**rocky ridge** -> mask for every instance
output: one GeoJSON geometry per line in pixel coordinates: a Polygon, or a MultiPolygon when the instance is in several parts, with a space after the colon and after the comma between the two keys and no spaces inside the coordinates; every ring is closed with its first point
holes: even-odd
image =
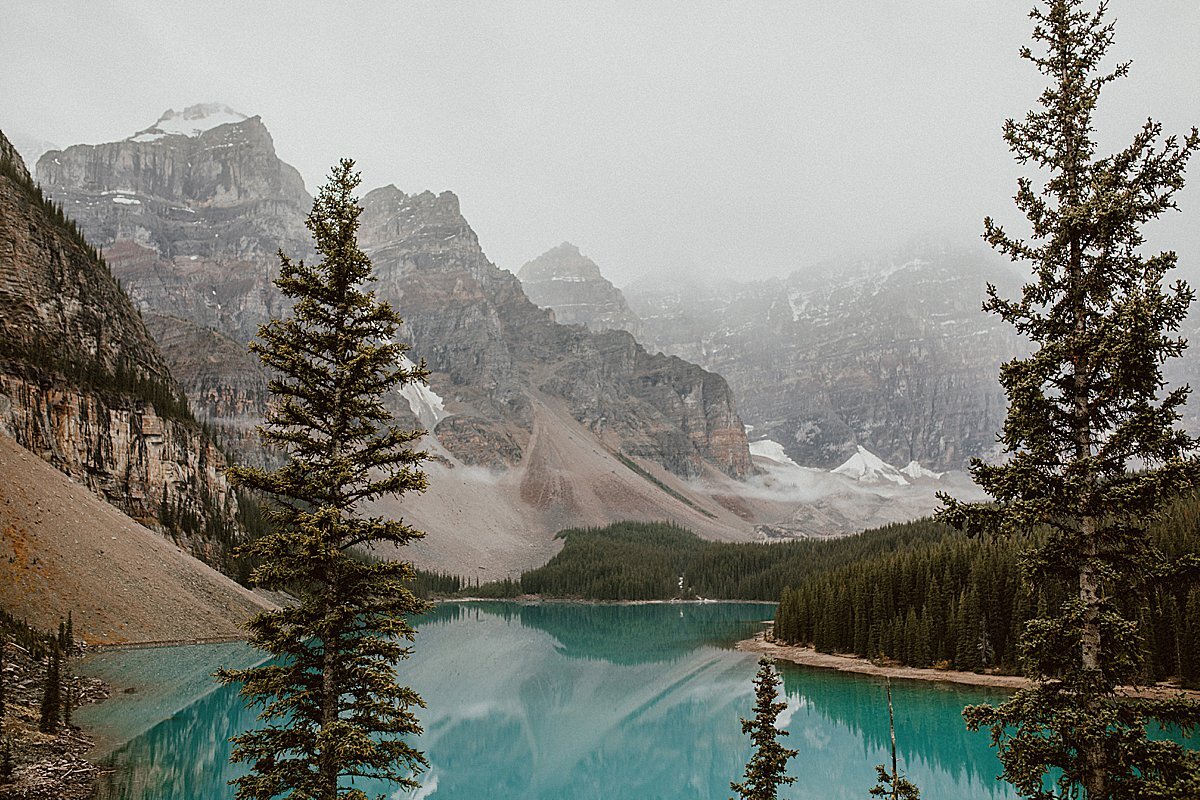
{"type": "Polygon", "coordinates": [[[640,321],[630,308],[623,294],[602,275],[599,267],[569,242],[565,242],[523,265],[517,275],[527,296],[539,307],[551,309],[557,321],[563,324],[581,324],[594,331],[625,330],[637,337],[640,333],[640,321]]]}
{"type": "Polygon", "coordinates": [[[175,131],[168,122],[185,119],[192,126],[205,126],[204,110],[224,107],[194,106],[182,112],[169,111],[153,126],[122,141],[93,145],[78,145],[45,153],[37,163],[37,180],[87,234],[89,240],[102,248],[125,288],[140,308],[171,315],[248,340],[263,322],[287,311],[272,283],[278,272],[277,252],[280,248],[298,258],[311,254],[310,238],[302,222],[312,203],[298,172],[276,157],[272,138],[259,117],[243,117],[226,109],[206,118],[220,124],[188,134],[175,131]]]}
{"type": "MultiPolygon", "coordinates": [[[[392,186],[365,194],[360,242],[376,262],[379,295],[393,303],[407,320],[404,335],[434,371],[431,387],[449,403],[434,432],[444,447],[463,462],[502,470],[521,461],[533,427],[529,391],[566,399],[575,417],[614,449],[658,462],[680,475],[698,475],[708,463],[733,476],[752,470],[731,392],[721,379],[682,361],[646,354],[628,334],[610,332],[599,335],[554,324],[553,316],[528,301],[517,278],[489,263],[451,193],[406,195],[392,186]]],[[[271,282],[277,271],[276,250],[306,258],[312,248],[301,222],[311,202],[294,170],[279,160],[262,121],[214,105],[165,113],[156,124],[123,141],[46,153],[39,161],[39,178],[52,196],[79,217],[81,227],[102,246],[116,274],[145,313],[197,413],[211,421],[240,453],[256,459],[249,432],[265,407],[264,378],[247,359],[233,355],[265,322],[286,312],[271,282]]],[[[405,413],[410,405],[397,399],[392,406],[405,413]]]]}
{"type": "Polygon", "coordinates": [[[275,156],[273,140],[260,118],[246,116],[214,103],[164,113],[155,124],[122,141],[47,152],[38,162],[38,180],[101,249],[119,280],[138,306],[197,415],[213,427],[223,443],[241,459],[263,464],[270,457],[259,445],[254,431],[267,407],[266,375],[245,348],[262,323],[286,313],[286,303],[274,286],[280,248],[300,259],[311,256],[311,239],[302,222],[312,203],[298,172],[275,156]]]}
{"type": "Polygon", "coordinates": [[[4,166],[0,179],[0,431],[133,517],[165,530],[209,563],[222,563],[239,532],[236,500],[223,475],[224,456],[188,413],[179,388],[136,310],[75,224],[43,198],[2,133],[0,153],[4,166]]]}

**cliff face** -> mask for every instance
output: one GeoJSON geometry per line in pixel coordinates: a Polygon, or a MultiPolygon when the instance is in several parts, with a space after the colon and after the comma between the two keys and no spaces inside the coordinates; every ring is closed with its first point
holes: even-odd
{"type": "Polygon", "coordinates": [[[648,354],[626,331],[593,333],[580,327],[556,324],[552,314],[529,301],[516,277],[490,264],[451,193],[407,195],[391,186],[366,194],[359,241],[377,266],[379,294],[401,310],[414,349],[435,373],[430,384],[443,396],[453,397],[466,420],[449,417],[435,429],[443,444],[467,463],[493,462],[498,441],[510,459],[523,452],[532,428],[531,392],[565,401],[572,416],[615,449],[656,461],[681,476],[699,475],[707,461],[733,477],[748,474],[751,468],[744,432],[729,388],[721,377],[680,359],[648,354]]]}
{"type": "Polygon", "coordinates": [[[278,249],[302,259],[311,256],[311,240],[302,220],[312,204],[297,171],[277,158],[272,138],[258,117],[247,117],[215,104],[166,112],[155,125],[122,141],[48,152],[39,160],[38,177],[47,192],[71,214],[91,239],[103,248],[108,264],[143,313],[148,326],[195,413],[213,428],[223,443],[243,461],[262,464],[271,458],[260,447],[255,429],[267,409],[266,375],[245,346],[265,321],[286,315],[287,305],[272,283],[278,272],[278,249]]]}
{"type": "MultiPolygon", "coordinates": [[[[180,391],[135,309],[94,251],[69,221],[42,199],[19,162],[7,158],[0,180],[0,430],[136,519],[157,524],[211,563],[221,563],[238,532],[235,499],[222,474],[225,461],[214,444],[187,415],[180,391]]],[[[0,133],[0,157],[11,151],[0,133]]]]}
{"type": "Polygon", "coordinates": [[[524,265],[517,273],[526,294],[537,306],[553,310],[557,322],[564,324],[581,324],[594,331],[625,330],[637,337],[640,332],[640,322],[628,305],[621,291],[603,277],[598,266],[570,243],[565,242],[524,265]]]}
{"type": "Polygon", "coordinates": [[[1008,266],[978,253],[928,246],[890,258],[804,270],[781,279],[711,287],[634,285],[625,292],[642,320],[646,345],[680,355],[728,377],[744,419],[753,426],[753,438],[767,437],[783,444],[788,455],[802,465],[833,467],[862,446],[892,463],[918,462],[939,469],[961,469],[969,457],[992,452],[1007,403],[997,381],[1000,364],[1020,351],[1021,344],[1008,327],[980,310],[986,282],[998,283],[1005,293],[1017,284],[1008,266]]]}
{"type": "Polygon", "coordinates": [[[277,249],[305,258],[312,250],[302,221],[312,204],[297,171],[276,157],[271,136],[258,117],[244,118],[218,106],[196,106],[181,113],[169,112],[154,126],[123,141],[94,145],[78,145],[44,154],[38,162],[37,177],[42,186],[86,232],[90,240],[102,248],[126,290],[141,308],[172,315],[249,340],[263,321],[283,314],[286,310],[272,284],[278,268],[277,249]],[[178,124],[188,114],[192,128],[178,124]]]}

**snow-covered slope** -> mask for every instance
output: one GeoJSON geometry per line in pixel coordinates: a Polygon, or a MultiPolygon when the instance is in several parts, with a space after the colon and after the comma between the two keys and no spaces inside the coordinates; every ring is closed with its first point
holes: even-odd
{"type": "Polygon", "coordinates": [[[913,480],[920,480],[924,479],[933,480],[939,480],[946,474],[943,472],[936,472],[922,467],[919,462],[915,460],[911,460],[907,465],[898,470],[913,480]]]}
{"type": "Polygon", "coordinates": [[[831,471],[836,474],[844,475],[860,482],[873,483],[883,483],[888,482],[903,486],[911,482],[900,470],[884,461],[863,447],[857,446],[857,452],[840,465],[831,471]]]}
{"type": "Polygon", "coordinates": [[[181,111],[168,109],[155,124],[129,138],[137,142],[153,141],[168,135],[196,136],[219,125],[243,122],[249,118],[245,115],[237,112],[222,104],[211,103],[190,106],[181,111]]]}
{"type": "Polygon", "coordinates": [[[749,449],[752,456],[766,458],[778,463],[798,467],[800,466],[796,462],[786,455],[783,445],[773,440],[768,439],[764,439],[759,441],[749,443],[749,449]]]}
{"type": "MultiPolygon", "coordinates": [[[[418,419],[421,425],[428,430],[433,430],[439,422],[447,416],[444,406],[443,398],[429,388],[427,383],[407,383],[398,391],[408,403],[412,412],[418,419]]],[[[401,356],[401,366],[406,369],[412,369],[416,365],[406,356],[401,356]]]]}

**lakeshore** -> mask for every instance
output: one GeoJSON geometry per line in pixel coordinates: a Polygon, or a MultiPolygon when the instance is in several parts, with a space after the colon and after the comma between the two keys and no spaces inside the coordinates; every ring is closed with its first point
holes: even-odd
{"type": "MultiPolygon", "coordinates": [[[[738,651],[754,653],[804,666],[889,678],[961,684],[1013,691],[1030,686],[1032,682],[1027,678],[1019,676],[875,664],[869,660],[852,655],[823,653],[806,646],[782,645],[766,640],[763,632],[750,639],[740,641],[735,645],[738,651]]],[[[1150,686],[1122,687],[1120,695],[1135,698],[1168,698],[1183,695],[1195,700],[1200,700],[1200,690],[1185,689],[1164,684],[1150,686]]]]}

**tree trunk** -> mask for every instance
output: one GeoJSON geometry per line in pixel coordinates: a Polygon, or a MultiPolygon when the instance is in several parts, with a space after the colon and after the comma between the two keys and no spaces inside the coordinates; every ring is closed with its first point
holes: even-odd
{"type": "MultiPolygon", "coordinates": [[[[1078,575],[1079,598],[1084,608],[1080,647],[1081,669],[1088,672],[1097,671],[1101,669],[1100,588],[1094,561],[1099,552],[1097,537],[1097,521],[1091,513],[1091,499],[1094,477],[1089,464],[1080,500],[1079,515],[1082,560],[1078,575]]],[[[1091,434],[1090,395],[1088,383],[1089,353],[1085,338],[1087,334],[1085,293],[1083,288],[1082,249],[1078,234],[1073,234],[1070,243],[1069,266],[1073,305],[1075,335],[1073,369],[1076,461],[1091,459],[1093,442],[1091,434]]],[[[1081,754],[1084,762],[1083,783],[1090,800],[1103,800],[1107,795],[1107,773],[1103,748],[1100,743],[1085,738],[1081,754]]],[[[1098,701],[1091,691],[1082,701],[1090,714],[1095,712],[1098,701]]]]}
{"type": "MultiPolygon", "coordinates": [[[[339,694],[337,670],[337,657],[332,641],[325,641],[323,645],[322,668],[321,733],[326,734],[339,717],[339,694]]],[[[321,800],[336,800],[340,767],[335,753],[330,750],[330,741],[327,737],[319,755],[319,787],[321,800]]]]}

